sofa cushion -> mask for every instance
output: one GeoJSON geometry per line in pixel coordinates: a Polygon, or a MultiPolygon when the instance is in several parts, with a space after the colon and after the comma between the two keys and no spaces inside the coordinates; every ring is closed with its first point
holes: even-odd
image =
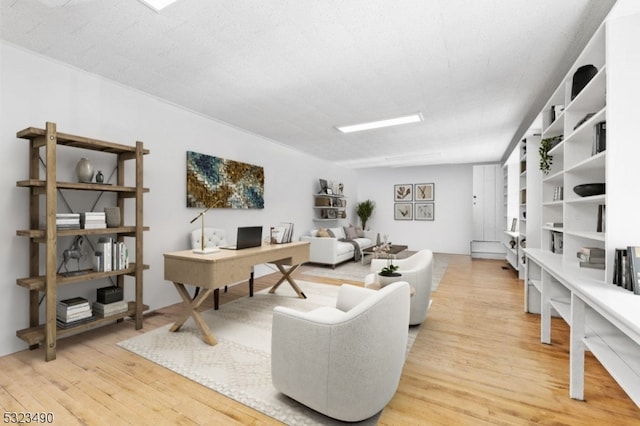
{"type": "Polygon", "coordinates": [[[352,240],[358,238],[358,236],[354,227],[350,225],[351,226],[346,226],[343,228],[345,233],[345,236],[347,240],[352,240]]]}
{"type": "Polygon", "coordinates": [[[331,236],[328,231],[328,230],[324,228],[320,228],[317,233],[317,237],[329,237],[331,236]]]}
{"type": "Polygon", "coordinates": [[[328,231],[329,235],[333,237],[338,239],[338,240],[346,238],[343,227],[338,227],[336,228],[329,228],[328,231]]]}
{"type": "Polygon", "coordinates": [[[356,226],[358,227],[355,227],[356,234],[358,238],[363,238],[365,237],[364,230],[363,231],[362,227],[356,226]]]}
{"type": "Polygon", "coordinates": [[[353,240],[353,241],[357,242],[361,249],[364,249],[373,246],[373,242],[371,239],[367,238],[357,238],[353,240]]]}
{"type": "Polygon", "coordinates": [[[354,247],[351,243],[338,241],[336,247],[336,252],[338,256],[346,254],[353,253],[354,251],[354,247]]]}

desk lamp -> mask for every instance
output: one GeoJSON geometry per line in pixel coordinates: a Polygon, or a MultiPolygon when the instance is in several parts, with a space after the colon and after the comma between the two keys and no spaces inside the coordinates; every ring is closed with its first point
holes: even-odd
{"type": "Polygon", "coordinates": [[[193,249],[193,252],[197,254],[207,254],[219,251],[219,247],[205,247],[204,230],[205,227],[204,220],[205,213],[211,208],[209,207],[198,214],[195,218],[190,221],[191,224],[202,217],[201,226],[201,247],[198,249],[193,249]]]}

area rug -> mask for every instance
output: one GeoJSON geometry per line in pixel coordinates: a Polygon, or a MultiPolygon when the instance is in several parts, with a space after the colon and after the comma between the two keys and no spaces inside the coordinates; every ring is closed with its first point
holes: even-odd
{"type": "MultiPolygon", "coordinates": [[[[218,340],[218,345],[210,346],[202,341],[201,333],[192,320],[188,320],[178,333],[169,332],[170,324],[119,343],[121,347],[171,370],[286,424],[293,425],[336,425],[345,424],[322,415],[277,392],[271,383],[270,348],[272,314],[274,306],[285,306],[302,311],[308,311],[321,306],[335,306],[339,286],[321,284],[300,280],[296,281],[308,299],[299,299],[289,285],[283,284],[275,294],[268,294],[268,289],[256,293],[253,298],[246,297],[221,305],[219,310],[205,311],[202,315],[218,340]]],[[[409,328],[408,354],[419,330],[419,326],[409,328]]],[[[376,424],[378,415],[362,422],[349,424],[376,424]]]]}
{"type": "MultiPolygon", "coordinates": [[[[362,282],[365,276],[370,273],[371,264],[362,265],[361,262],[348,261],[336,266],[335,269],[331,266],[327,265],[309,264],[305,265],[304,274],[324,277],[359,281],[362,282]]],[[[432,291],[436,290],[438,285],[445,273],[448,266],[450,255],[441,253],[433,253],[433,280],[432,291]]],[[[416,252],[412,251],[404,251],[398,254],[398,258],[405,258],[416,252]]]]}

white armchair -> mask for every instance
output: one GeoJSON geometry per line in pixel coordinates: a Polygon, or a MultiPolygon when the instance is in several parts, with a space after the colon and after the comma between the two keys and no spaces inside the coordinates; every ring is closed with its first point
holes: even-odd
{"type": "MultiPolygon", "coordinates": [[[[425,320],[431,301],[433,266],[433,255],[431,250],[421,250],[406,259],[394,259],[392,263],[400,268],[396,271],[402,274],[401,280],[406,281],[415,288],[415,294],[411,299],[411,303],[409,325],[416,325],[420,324],[425,320]]],[[[373,259],[370,268],[371,273],[365,277],[365,287],[376,282],[378,272],[387,264],[387,259],[373,259]]]]}
{"type": "MultiPolygon", "coordinates": [[[[227,245],[226,234],[223,229],[206,227],[204,229],[204,247],[214,247],[225,246],[227,245]]],[[[203,234],[203,230],[199,228],[192,231],[190,235],[190,243],[192,249],[198,249],[202,247],[201,242],[203,234]]],[[[214,292],[214,309],[217,310],[219,306],[219,291],[217,288],[214,292]]],[[[253,297],[253,273],[252,271],[249,281],[249,289],[250,297],[253,297]]],[[[229,286],[225,286],[224,290],[226,294],[229,286]]],[[[196,296],[200,288],[196,288],[196,296]]]]}
{"type": "Polygon", "coordinates": [[[395,282],[378,291],[345,284],[341,286],[335,307],[323,307],[305,313],[284,307],[274,308],[271,349],[272,382],[277,390],[303,404],[332,418],[352,422],[366,419],[374,415],[384,408],[396,392],[406,356],[409,310],[409,285],[405,282],[395,282]]]}

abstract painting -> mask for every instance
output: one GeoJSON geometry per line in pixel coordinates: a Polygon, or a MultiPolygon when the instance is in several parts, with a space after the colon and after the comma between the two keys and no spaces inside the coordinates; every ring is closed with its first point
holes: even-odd
{"type": "Polygon", "coordinates": [[[264,209],[264,171],[263,167],[194,152],[187,151],[187,207],[208,208],[257,209],[264,209]]]}

